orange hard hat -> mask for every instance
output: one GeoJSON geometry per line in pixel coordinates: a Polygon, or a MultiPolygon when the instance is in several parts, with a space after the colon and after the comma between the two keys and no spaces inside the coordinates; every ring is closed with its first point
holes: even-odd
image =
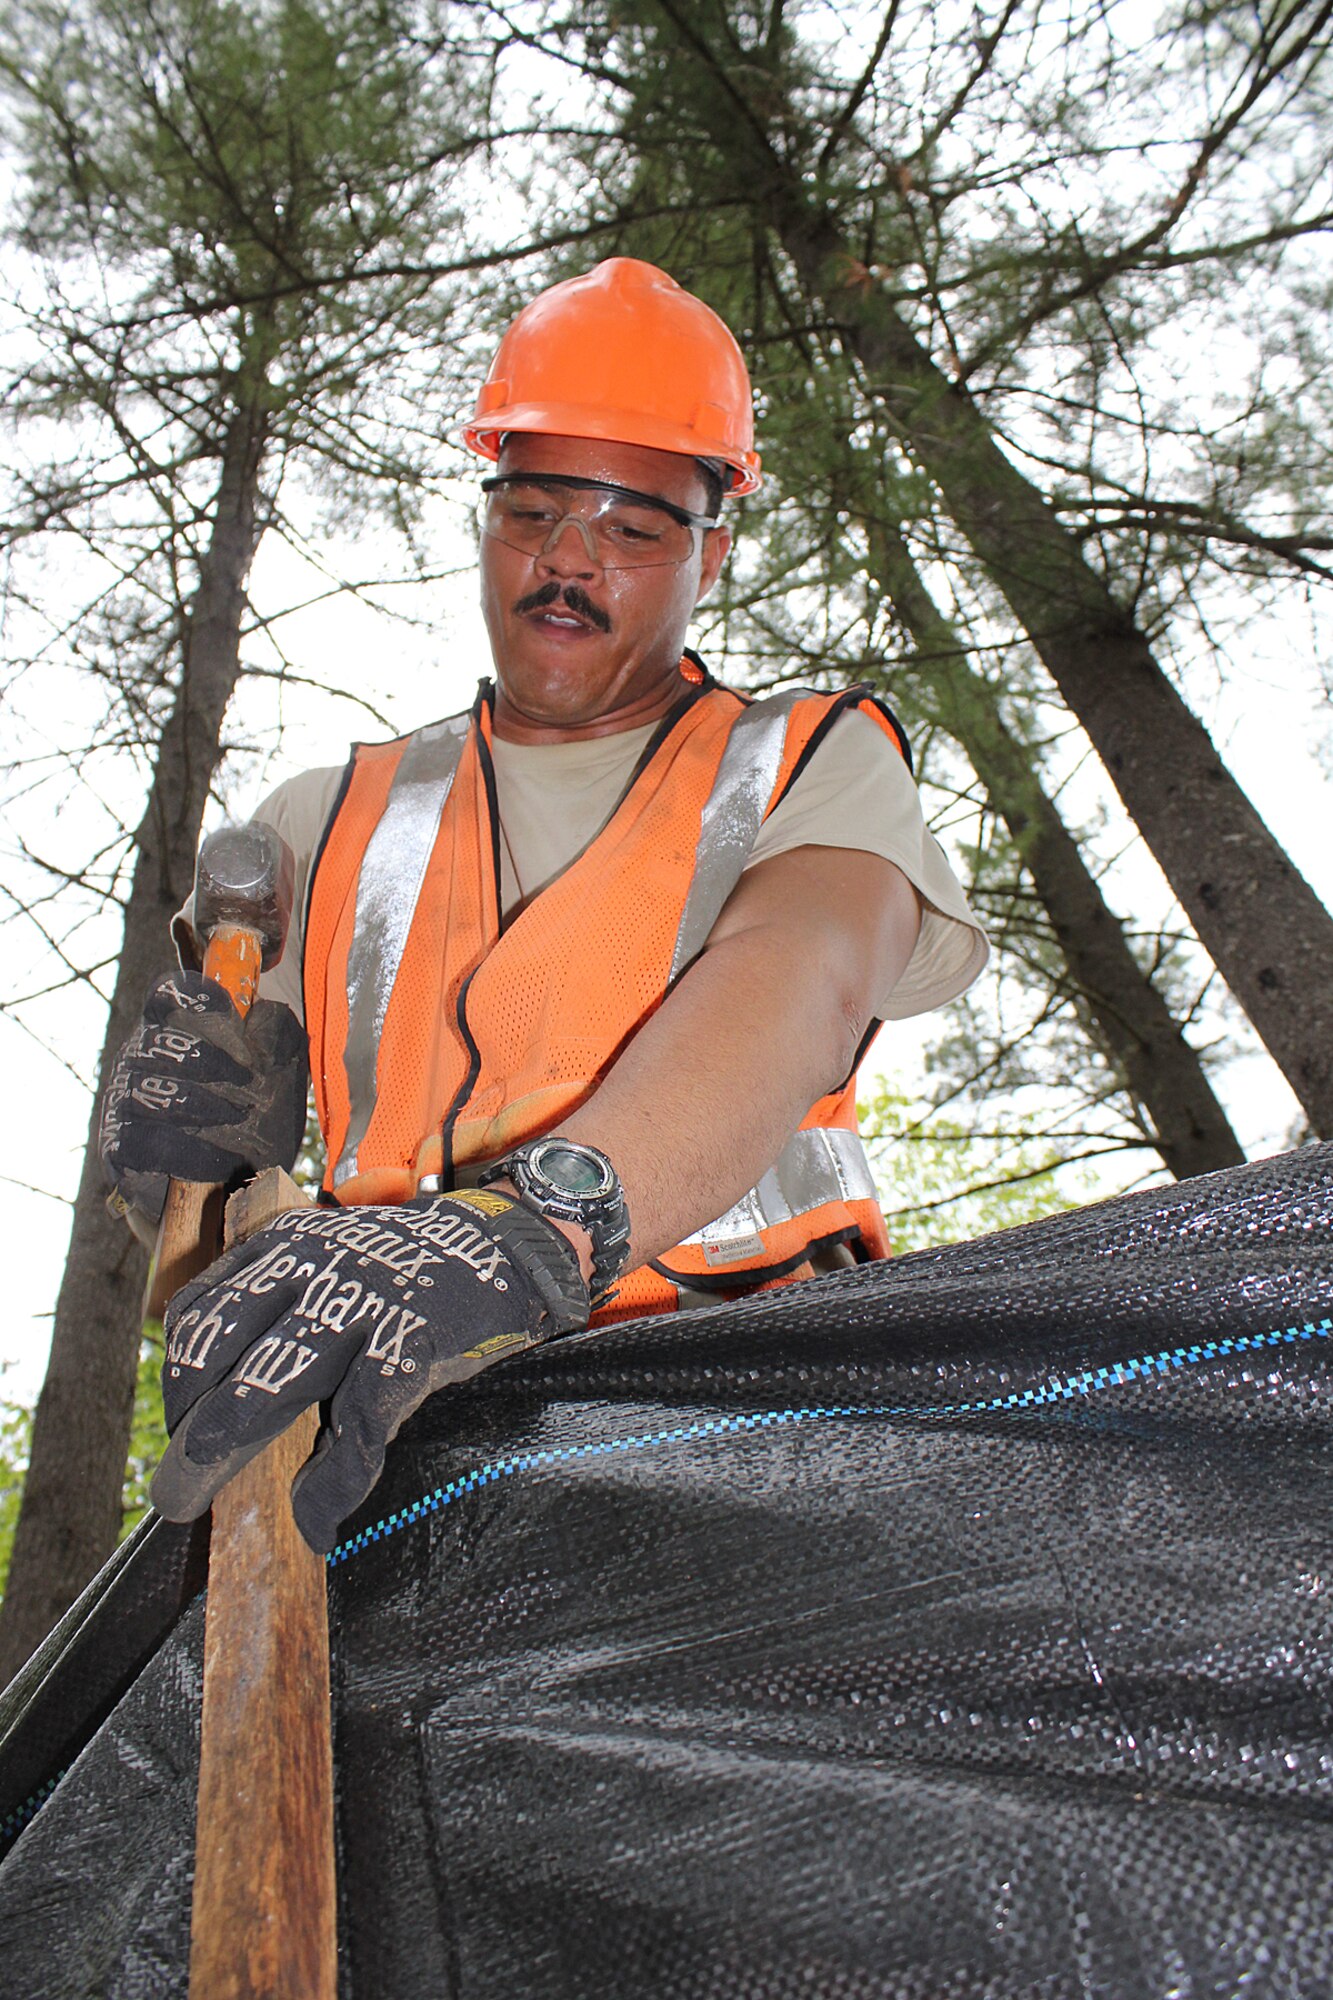
{"type": "Polygon", "coordinates": [[[634,444],[719,462],[730,469],[729,492],[745,495],[760,486],[760,459],[754,448],[750,382],[740,348],[728,328],[711,309],[650,263],[613,257],[582,276],[550,286],[518,314],[500,343],[472,419],[460,432],[465,443],[482,456],[495,461],[505,432],[533,432],[634,444]]]}

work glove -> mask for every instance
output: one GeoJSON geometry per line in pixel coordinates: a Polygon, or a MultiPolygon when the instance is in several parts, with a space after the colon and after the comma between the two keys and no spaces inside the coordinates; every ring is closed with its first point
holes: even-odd
{"type": "Polygon", "coordinates": [[[388,1444],[409,1415],[442,1385],[464,1381],[495,1361],[587,1323],[590,1299],[574,1251],[559,1229],[509,1196],[487,1189],[393,1205],[292,1210],[231,1250],[177,1294],[167,1312],[163,1392],[170,1443],[153,1480],[152,1503],[171,1520],[193,1520],[225,1482],[308,1406],[328,1404],[316,1450],[293,1484],[296,1523],[312,1549],[332,1548],[340,1521],[366,1497],[380,1476],[388,1444]]]}
{"type": "Polygon", "coordinates": [[[150,988],[142,1021],[117,1055],[103,1100],[99,1144],[104,1171],[123,1204],[157,1222],[162,1216],[169,1177],[224,1185],[245,1172],[294,1163],[306,1128],[307,1042],[303,1028],[286,1005],[260,1000],[243,1021],[222,985],[189,971],[159,977],[150,988]]]}

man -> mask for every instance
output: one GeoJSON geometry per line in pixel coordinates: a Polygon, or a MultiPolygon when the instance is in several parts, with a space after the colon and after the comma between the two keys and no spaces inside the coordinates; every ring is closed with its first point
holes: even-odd
{"type": "Polygon", "coordinates": [[[301,1529],[320,1548],[377,1479],[388,1439],[427,1393],[553,1334],[799,1278],[887,1252],[882,1218],[854,1124],[855,1067],[881,1020],[940,1005],[976,977],[986,949],[941,852],[924,828],[896,723],[868,694],[787,693],[756,704],[718,685],[684,644],[689,620],[730,549],[719,502],[758,486],[748,379],[736,342],[712,312],[650,265],[618,258],[542,294],[505,335],[464,438],[497,469],[483,484],[480,578],[496,675],[469,714],[355,753],[347,769],[293,780],[260,810],[296,857],[299,929],[244,1034],[221,991],[188,974],[160,983],[109,1088],[103,1156],[124,1200],[158,1206],[167,1173],[211,1179],[295,1155],[306,1076],[293,1016],[303,1013],[328,1164],[322,1207],[275,1223],[181,1292],[168,1315],[164,1392],[172,1440],[153,1492],[163,1512],[190,1519],[243,1461],[313,1401],[328,1406],[320,1446],[293,1489],[301,1529]]]}

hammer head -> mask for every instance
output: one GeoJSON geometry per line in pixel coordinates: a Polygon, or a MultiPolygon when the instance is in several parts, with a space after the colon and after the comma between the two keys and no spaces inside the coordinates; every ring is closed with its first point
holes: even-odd
{"type": "Polygon", "coordinates": [[[192,927],[202,946],[220,925],[235,925],[255,932],[262,942],[262,968],[267,971],[281,959],[292,906],[294,863],[290,848],[272,829],[260,823],[221,828],[204,839],[198,854],[192,927]]]}

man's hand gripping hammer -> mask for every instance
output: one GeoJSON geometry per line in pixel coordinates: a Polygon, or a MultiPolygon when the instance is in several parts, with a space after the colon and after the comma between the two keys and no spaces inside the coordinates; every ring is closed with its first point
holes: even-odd
{"type": "MultiPolygon", "coordinates": [[[[203,973],[225,989],[243,1020],[256,999],[260,975],[281,958],[291,913],[293,872],[291,852],[272,829],[257,824],[219,829],[204,840],[198,856],[194,902],[194,931],[203,948],[203,973]]],[[[221,1191],[203,1182],[170,1182],[145,1315],[159,1318],[177,1289],[204,1268],[222,1249],[221,1191]]]]}

